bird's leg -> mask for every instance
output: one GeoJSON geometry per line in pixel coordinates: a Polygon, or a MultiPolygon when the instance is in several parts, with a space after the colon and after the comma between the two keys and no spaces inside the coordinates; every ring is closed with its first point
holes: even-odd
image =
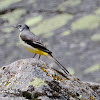
{"type": "Polygon", "coordinates": [[[39,60],[41,56],[40,54],[38,60],[39,60]]]}
{"type": "Polygon", "coordinates": [[[37,55],[35,54],[34,54],[33,58],[37,55]]]}

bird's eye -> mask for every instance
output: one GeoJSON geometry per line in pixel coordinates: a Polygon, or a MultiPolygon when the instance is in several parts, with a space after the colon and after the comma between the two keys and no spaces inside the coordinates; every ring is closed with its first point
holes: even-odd
{"type": "Polygon", "coordinates": [[[19,25],[19,29],[21,26],[22,25],[19,25]]]}

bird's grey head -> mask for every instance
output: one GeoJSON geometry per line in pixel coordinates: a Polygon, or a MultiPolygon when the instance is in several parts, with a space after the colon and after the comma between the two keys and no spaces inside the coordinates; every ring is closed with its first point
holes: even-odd
{"type": "Polygon", "coordinates": [[[23,24],[20,24],[13,26],[18,29],[20,29],[18,30],[22,32],[24,30],[29,30],[29,27],[27,25],[23,24]]]}

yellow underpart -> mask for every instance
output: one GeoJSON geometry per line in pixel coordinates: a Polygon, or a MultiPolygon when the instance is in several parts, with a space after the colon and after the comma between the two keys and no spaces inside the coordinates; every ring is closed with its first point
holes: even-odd
{"type": "Polygon", "coordinates": [[[33,47],[30,45],[29,45],[22,40],[20,36],[21,34],[20,32],[19,37],[19,39],[21,43],[25,48],[27,50],[32,53],[33,53],[46,56],[49,54],[43,51],[33,47]]]}
{"type": "Polygon", "coordinates": [[[41,55],[43,55],[47,56],[49,54],[38,49],[34,49],[36,50],[26,47],[25,47],[29,52],[34,53],[41,55]]]}

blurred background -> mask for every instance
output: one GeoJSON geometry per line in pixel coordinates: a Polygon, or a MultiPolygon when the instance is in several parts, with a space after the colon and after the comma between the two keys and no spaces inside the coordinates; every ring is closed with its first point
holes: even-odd
{"type": "MultiPolygon", "coordinates": [[[[41,39],[53,53],[54,57],[58,59],[70,72],[79,78],[84,81],[100,82],[100,0],[0,0],[0,65],[1,67],[5,65],[9,64],[17,60],[26,58],[30,58],[34,55],[27,51],[23,48],[18,40],[18,30],[17,30],[13,28],[9,26],[21,23],[25,23],[30,26],[31,31],[38,35],[41,39]]],[[[51,66],[58,68],[54,63],[45,57],[41,57],[42,60],[47,63],[51,66]]]]}

